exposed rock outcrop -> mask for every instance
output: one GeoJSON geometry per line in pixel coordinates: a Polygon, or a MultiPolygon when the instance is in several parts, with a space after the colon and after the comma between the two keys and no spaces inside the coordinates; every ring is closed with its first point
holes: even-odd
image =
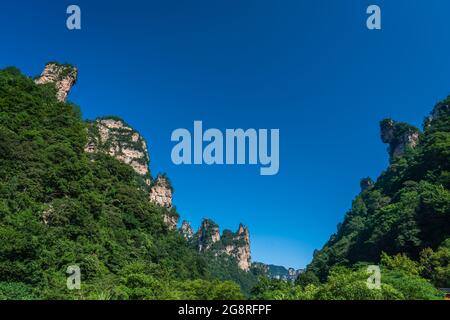
{"type": "Polygon", "coordinates": [[[226,253],[231,256],[235,258],[240,268],[245,271],[250,271],[251,261],[250,241],[248,228],[241,224],[240,223],[237,233],[234,235],[230,244],[226,246],[226,253]]]}
{"type": "Polygon", "coordinates": [[[173,214],[171,208],[172,210],[172,201],[173,189],[169,180],[166,175],[158,175],[154,182],[150,188],[149,197],[150,202],[169,210],[164,214],[163,219],[166,224],[171,230],[175,230],[178,223],[179,218],[178,214],[173,214]]]}
{"type": "Polygon", "coordinates": [[[259,262],[253,262],[251,266],[251,270],[255,275],[260,276],[265,276],[269,277],[270,273],[270,270],[269,265],[259,262]]]}
{"type": "Polygon", "coordinates": [[[304,269],[287,268],[283,266],[274,265],[270,264],[266,264],[259,262],[254,262],[251,267],[251,271],[256,275],[262,275],[274,279],[278,279],[292,282],[296,280],[299,275],[305,271],[304,269]]]}
{"type": "MultiPolygon", "coordinates": [[[[251,259],[250,240],[248,228],[241,224],[235,233],[226,229],[220,236],[219,226],[210,219],[204,219],[198,231],[192,238],[199,252],[207,253],[211,253],[215,256],[222,255],[229,256],[235,259],[239,268],[245,271],[250,271],[251,259]]],[[[186,231],[190,226],[189,222],[184,222],[180,232],[185,235],[186,231]]],[[[190,238],[185,236],[188,240],[190,238]]]]}
{"type": "Polygon", "coordinates": [[[197,232],[197,244],[199,252],[203,252],[209,250],[213,244],[219,241],[220,237],[219,226],[210,219],[204,219],[201,224],[200,228],[197,232]]]}
{"type": "Polygon", "coordinates": [[[149,168],[149,156],[146,142],[141,135],[122,120],[116,117],[104,117],[88,122],[88,142],[85,147],[85,151],[90,154],[103,153],[107,154],[128,165],[135,171],[140,179],[141,185],[143,189],[149,191],[149,201],[164,208],[163,215],[163,219],[166,225],[172,230],[176,229],[179,216],[172,208],[172,197],[173,191],[169,179],[164,175],[159,175],[152,184],[149,168]]]}
{"type": "Polygon", "coordinates": [[[186,240],[191,240],[194,235],[193,229],[188,221],[184,220],[182,223],[180,230],[180,231],[182,235],[186,240]]]}
{"type": "Polygon", "coordinates": [[[289,281],[295,281],[300,274],[304,272],[304,269],[297,269],[297,270],[293,268],[289,268],[288,271],[288,275],[287,273],[286,280],[289,281]]]}
{"type": "Polygon", "coordinates": [[[118,118],[100,118],[94,121],[88,122],[88,142],[84,150],[89,153],[103,152],[126,164],[130,165],[137,174],[142,177],[145,184],[150,185],[149,160],[148,152],[146,143],[142,136],[129,126],[122,120],[118,118]]]}
{"type": "Polygon", "coordinates": [[[171,212],[167,212],[163,214],[163,220],[170,230],[175,230],[178,223],[179,216],[176,214],[171,212]]]}
{"type": "Polygon", "coordinates": [[[151,202],[160,206],[168,208],[172,208],[172,200],[173,190],[170,182],[166,175],[158,175],[154,183],[151,187],[149,196],[151,202]]]}
{"type": "Polygon", "coordinates": [[[66,64],[60,64],[52,62],[46,65],[40,77],[38,77],[35,81],[36,84],[41,84],[54,83],[57,91],[56,96],[59,101],[64,102],[66,101],[68,93],[69,93],[72,87],[76,83],[78,72],[76,68],[70,65],[66,64]]]}
{"type": "Polygon", "coordinates": [[[420,131],[415,127],[405,123],[397,123],[391,119],[386,119],[380,122],[381,136],[382,142],[390,145],[388,149],[391,160],[404,154],[408,148],[412,148],[416,147],[419,142],[420,131]]]}

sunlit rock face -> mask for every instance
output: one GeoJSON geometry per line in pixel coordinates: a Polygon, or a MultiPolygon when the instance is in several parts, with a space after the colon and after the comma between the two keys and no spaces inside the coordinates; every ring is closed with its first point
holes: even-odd
{"type": "Polygon", "coordinates": [[[192,239],[192,238],[194,235],[193,229],[188,221],[184,220],[182,223],[180,230],[180,232],[185,239],[188,240],[192,239]]]}
{"type": "Polygon", "coordinates": [[[178,215],[172,214],[171,212],[167,212],[163,214],[163,220],[170,230],[175,230],[178,223],[178,219],[179,219],[178,215]]]}
{"type": "Polygon", "coordinates": [[[251,266],[251,259],[250,240],[248,228],[241,224],[240,223],[238,230],[235,234],[233,238],[232,245],[228,247],[229,255],[235,258],[238,263],[239,268],[245,271],[249,271],[251,266]]]}
{"type": "Polygon", "coordinates": [[[40,77],[38,77],[35,81],[36,84],[41,84],[54,83],[56,90],[57,90],[56,97],[60,102],[65,102],[70,91],[72,87],[76,82],[78,74],[78,72],[76,68],[70,65],[64,64],[52,63],[48,63],[45,67],[40,77]]]}
{"type": "MultiPolygon", "coordinates": [[[[186,237],[184,238],[193,240],[196,245],[198,252],[209,253],[215,256],[229,256],[235,260],[239,268],[245,271],[249,271],[251,266],[251,257],[250,240],[248,228],[241,224],[236,233],[226,229],[223,232],[221,236],[219,226],[210,219],[204,219],[202,222],[200,227],[196,234],[194,234],[192,238],[186,237]]],[[[184,235],[190,224],[188,222],[184,222],[180,231],[184,235]]]]}
{"type": "Polygon", "coordinates": [[[94,121],[88,122],[88,142],[85,147],[85,151],[89,153],[103,152],[130,166],[138,175],[142,177],[147,186],[151,182],[149,170],[149,159],[147,145],[145,141],[141,135],[119,118],[101,118],[94,121]]]}
{"type": "Polygon", "coordinates": [[[151,187],[149,196],[151,202],[162,207],[168,208],[172,208],[172,204],[173,192],[170,182],[166,176],[159,175],[156,179],[154,183],[151,187]]]}
{"type": "Polygon", "coordinates": [[[200,227],[196,234],[198,243],[198,251],[201,252],[206,251],[210,249],[212,245],[220,240],[219,226],[210,219],[204,219],[202,222],[200,227]]]}
{"type": "Polygon", "coordinates": [[[397,157],[403,156],[408,148],[415,148],[419,142],[420,132],[417,128],[406,123],[398,123],[391,119],[386,119],[380,122],[380,131],[382,142],[390,145],[388,149],[391,160],[397,157]]]}
{"type": "Polygon", "coordinates": [[[171,230],[175,230],[178,223],[179,215],[172,210],[173,190],[171,184],[167,176],[163,175],[158,175],[154,182],[150,187],[149,198],[150,202],[167,210],[164,212],[163,217],[165,223],[171,230]]]}
{"type": "Polygon", "coordinates": [[[162,216],[165,223],[171,230],[175,230],[178,223],[178,214],[172,210],[172,195],[173,191],[169,179],[164,175],[159,175],[152,184],[149,168],[149,156],[146,142],[140,134],[121,119],[116,117],[104,117],[88,122],[88,141],[85,147],[86,152],[93,155],[100,153],[107,154],[128,165],[134,170],[138,177],[142,188],[148,192],[150,202],[167,210],[164,210],[162,216]]]}

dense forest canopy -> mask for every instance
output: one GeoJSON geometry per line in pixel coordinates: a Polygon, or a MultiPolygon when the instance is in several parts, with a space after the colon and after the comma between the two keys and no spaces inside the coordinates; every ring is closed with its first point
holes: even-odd
{"type": "Polygon", "coordinates": [[[298,277],[294,285],[278,280],[262,279],[252,291],[254,299],[442,299],[444,294],[435,288],[450,288],[450,97],[436,105],[430,116],[425,119],[423,132],[405,123],[396,123],[390,119],[383,120],[380,124],[383,142],[389,143],[388,151],[391,158],[390,165],[375,182],[365,177],[361,182],[362,192],[353,200],[351,209],[345,216],[343,221],[321,250],[316,250],[312,262],[307,266],[307,270],[298,277]],[[377,290],[369,289],[367,285],[368,275],[368,266],[374,264],[380,267],[381,287],[377,290]],[[382,135],[385,129],[391,130],[388,135],[382,135]]]}
{"type": "Polygon", "coordinates": [[[197,298],[242,298],[240,287],[234,283],[214,280],[208,272],[205,259],[192,249],[177,232],[168,230],[162,219],[162,208],[151,204],[146,193],[140,188],[133,171],[130,167],[108,156],[98,153],[92,162],[83,150],[87,140],[87,127],[81,118],[79,108],[73,104],[57,102],[53,84],[37,85],[13,67],[0,71],[0,243],[0,298],[128,298],[132,299],[197,298]],[[82,289],[76,293],[66,289],[67,267],[74,264],[79,265],[82,271],[82,289]]]}
{"type": "MultiPolygon", "coordinates": [[[[432,280],[438,287],[450,287],[450,190],[450,98],[436,105],[430,117],[424,120],[424,131],[420,135],[418,144],[413,148],[408,148],[402,156],[393,157],[389,166],[381,175],[376,182],[367,184],[367,180],[362,183],[368,186],[355,198],[349,211],[335,233],[320,251],[315,252],[313,261],[307,268],[323,281],[327,279],[330,269],[334,266],[352,266],[360,262],[378,263],[383,252],[390,255],[403,254],[416,261],[422,261],[426,270],[424,274],[432,280]]],[[[400,124],[399,134],[412,130],[410,125],[400,124]]],[[[385,119],[381,124],[381,130],[387,124],[385,119]]]]}

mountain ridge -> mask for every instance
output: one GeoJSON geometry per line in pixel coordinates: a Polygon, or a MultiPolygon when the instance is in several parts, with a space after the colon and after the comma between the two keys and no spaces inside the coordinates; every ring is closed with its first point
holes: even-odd
{"type": "MultiPolygon", "coordinates": [[[[149,194],[149,201],[158,206],[164,208],[163,220],[170,230],[176,230],[178,222],[180,216],[173,204],[173,189],[171,181],[166,174],[159,174],[153,179],[150,169],[150,155],[145,138],[122,119],[116,116],[103,116],[95,119],[86,121],[88,128],[88,141],[84,149],[88,154],[93,155],[100,153],[106,154],[131,167],[136,173],[138,182],[143,190],[149,194]]],[[[234,234],[225,229],[223,234],[226,238],[227,244],[223,244],[225,239],[221,239],[219,228],[212,220],[205,218],[197,232],[193,234],[192,240],[196,242],[196,249],[200,253],[207,251],[215,251],[213,255],[223,255],[231,257],[243,271],[248,272],[251,264],[250,241],[248,228],[240,224],[238,231],[234,234]],[[216,230],[212,233],[208,230],[210,226],[216,230]]],[[[59,101],[65,102],[70,90],[77,80],[78,70],[73,66],[60,64],[53,62],[46,65],[41,76],[35,80],[36,84],[54,84],[57,91],[56,96],[59,101]]],[[[187,239],[184,233],[183,238],[187,239]]]]}

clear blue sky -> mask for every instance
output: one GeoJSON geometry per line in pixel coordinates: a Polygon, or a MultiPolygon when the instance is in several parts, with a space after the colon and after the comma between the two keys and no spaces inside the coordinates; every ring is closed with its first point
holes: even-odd
{"type": "Polygon", "coordinates": [[[210,217],[224,228],[237,229],[240,221],[250,226],[253,260],[303,268],[310,260],[314,249],[321,247],[335,230],[359,189],[359,179],[369,175],[375,179],[388,163],[386,148],[379,140],[378,123],[385,116],[419,125],[437,101],[450,94],[450,26],[448,20],[450,2],[445,0],[422,1],[404,0],[389,1],[317,0],[269,1],[265,0],[119,1],[48,1],[2,1],[0,13],[0,67],[15,65],[28,75],[38,75],[48,60],[74,63],[79,69],[79,80],[69,99],[80,106],[85,119],[109,114],[121,116],[144,135],[149,145],[152,172],[167,171],[175,186],[175,202],[182,219],[190,220],[196,228],[203,217],[210,217]],[[280,173],[275,176],[260,176],[258,168],[253,166],[174,166],[170,158],[172,144],[169,137],[174,129],[184,127],[191,128],[194,120],[202,120],[205,127],[225,128],[280,128],[280,173]],[[382,31],[370,31],[365,28],[366,7],[374,2],[382,8],[382,31]],[[82,31],[68,31],[65,26],[66,6],[77,3],[82,9],[82,31]]]}

